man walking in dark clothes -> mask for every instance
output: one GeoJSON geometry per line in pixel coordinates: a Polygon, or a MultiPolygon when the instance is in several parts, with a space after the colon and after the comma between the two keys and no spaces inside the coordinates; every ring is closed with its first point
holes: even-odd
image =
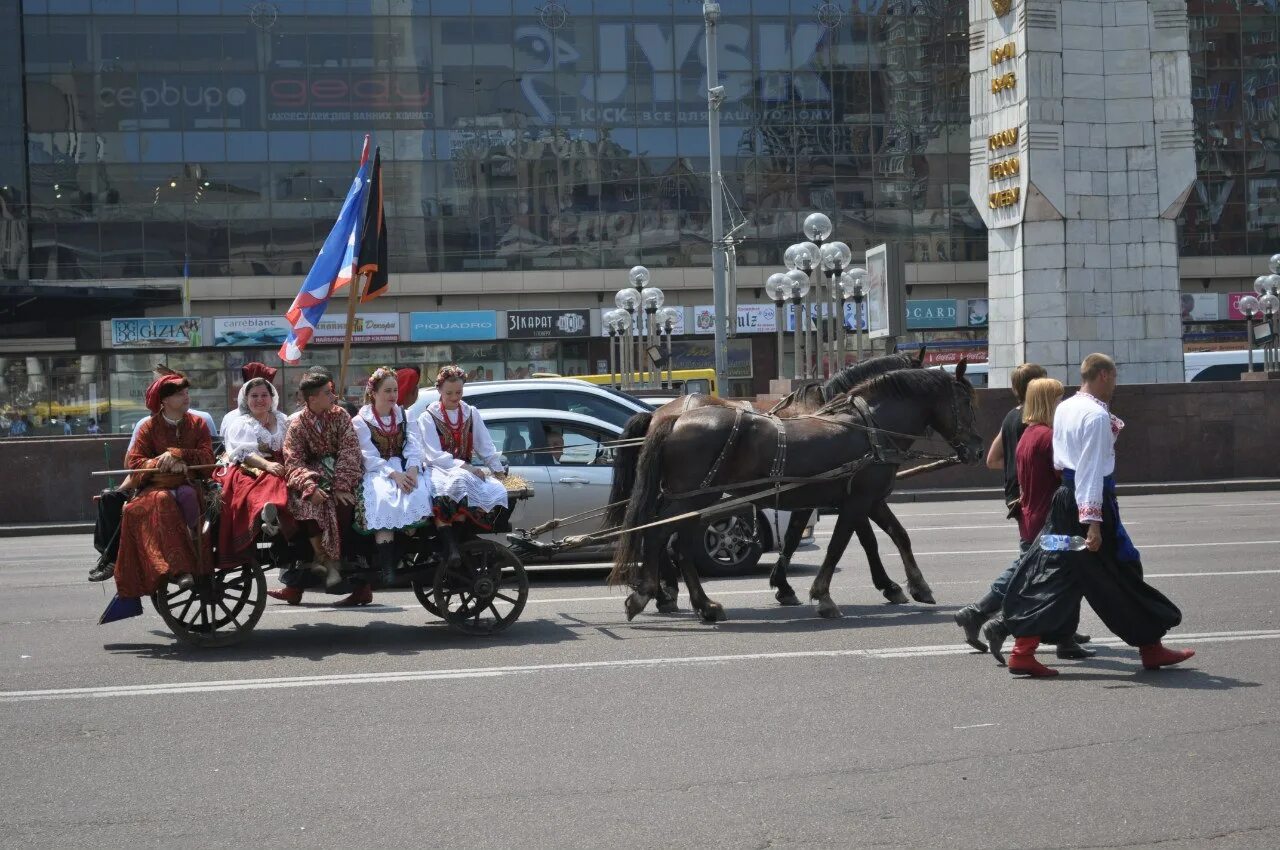
{"type": "MultiPolygon", "coordinates": [[[[1009,519],[1018,517],[1020,497],[1016,464],[1016,453],[1019,440],[1026,429],[1022,414],[1027,388],[1033,380],[1047,376],[1046,370],[1038,364],[1024,363],[1015,368],[1011,376],[1011,387],[1018,404],[1005,415],[999,433],[991,445],[986,462],[989,469],[1002,469],[1005,481],[1005,503],[1009,519]]],[[[953,615],[957,623],[963,630],[968,644],[982,653],[988,652],[988,645],[979,638],[985,623],[1000,611],[1007,588],[1018,563],[1017,558],[994,581],[985,595],[976,602],[962,608],[953,615]]],[[[1083,658],[1093,653],[1079,645],[1090,640],[1087,635],[1076,635],[1059,645],[1059,656],[1065,658],[1083,658]]],[[[995,650],[999,659],[999,648],[1006,636],[1002,624],[998,622],[989,625],[987,637],[996,644],[995,650]]],[[[1025,551],[1027,543],[1020,540],[1020,551],[1025,551]]]]}
{"type": "Polygon", "coordinates": [[[1117,381],[1115,362],[1105,354],[1090,354],[1081,365],[1082,385],[1076,395],[1057,406],[1053,428],[1053,463],[1062,473],[1062,482],[1053,499],[1045,530],[1053,535],[1085,536],[1086,548],[1079,551],[1048,551],[1034,544],[1020,560],[1003,602],[1003,623],[1016,640],[1009,664],[1010,673],[1038,677],[1056,676],[1058,671],[1044,666],[1033,656],[1042,638],[1070,633],[1075,627],[1083,597],[1111,631],[1129,645],[1139,647],[1142,665],[1149,670],[1177,664],[1194,656],[1194,650],[1170,650],[1161,644],[1163,636],[1182,621],[1179,608],[1144,581],[1141,560],[1121,521],[1114,480],[1116,440],[1125,424],[1109,408],[1117,381]]]}

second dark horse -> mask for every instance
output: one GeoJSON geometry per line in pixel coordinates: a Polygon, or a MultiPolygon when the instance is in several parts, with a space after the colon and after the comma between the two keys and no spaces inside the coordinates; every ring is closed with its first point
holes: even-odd
{"type": "Polygon", "coordinates": [[[660,590],[660,554],[673,531],[678,539],[678,561],[694,607],[708,623],[726,619],[723,607],[705,595],[691,557],[699,519],[689,517],[664,526],[651,523],[710,508],[721,499],[721,492],[744,496],[761,490],[759,482],[774,477],[805,479],[843,468],[852,475],[811,483],[777,496],[779,507],[796,510],[839,504],[839,516],[828,551],[809,594],[823,617],[841,616],[830,594],[830,581],[856,522],[892,492],[897,459],[875,456],[875,445],[856,399],[864,400],[872,423],[894,450],[905,451],[931,427],[947,441],[962,461],[976,462],[981,456],[981,439],[976,433],[974,411],[976,400],[962,361],[954,376],[939,370],[905,370],[887,373],[867,382],[813,414],[789,420],[739,416],[734,409],[719,407],[700,408],[656,426],[643,445],[634,490],[623,521],[629,530],[621,536],[609,582],[635,587],[625,606],[629,618],[635,616],[660,590]]]}
{"type": "MultiPolygon", "coordinates": [[[[872,506],[866,517],[859,517],[854,524],[854,531],[866,555],[873,584],[891,604],[906,604],[908,599],[901,586],[889,578],[879,554],[879,546],[871,523],[878,525],[892,540],[903,559],[908,591],[917,602],[934,604],[935,598],[914,558],[908,533],[886,503],[882,501],[872,506]]],[[[891,371],[922,368],[925,351],[923,345],[917,354],[897,354],[873,358],[842,370],[825,383],[812,382],[794,391],[768,412],[780,418],[790,418],[815,412],[829,401],[867,380],[891,371]]],[[[636,414],[626,424],[621,440],[643,438],[663,422],[693,410],[706,407],[738,408],[749,403],[726,401],[709,395],[692,395],[673,400],[651,413],[636,414]]],[[[792,512],[777,561],[770,574],[770,586],[775,589],[775,597],[782,606],[802,604],[788,580],[787,569],[814,511],[802,509],[792,512]]],[[[609,501],[611,508],[605,518],[605,528],[620,526],[635,483],[640,451],[640,445],[622,446],[615,452],[612,485],[609,501]]],[[[674,565],[663,552],[664,587],[674,587],[674,565]]],[[[660,611],[674,609],[674,596],[659,594],[660,611]]]]}

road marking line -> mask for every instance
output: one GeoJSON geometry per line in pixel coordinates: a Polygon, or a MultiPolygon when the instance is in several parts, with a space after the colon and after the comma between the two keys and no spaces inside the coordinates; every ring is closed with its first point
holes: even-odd
{"type": "MultiPolygon", "coordinates": [[[[268,608],[264,613],[275,615],[294,615],[310,613],[320,610],[330,610],[341,613],[373,613],[393,611],[408,612],[423,610],[416,606],[403,606],[379,604],[372,608],[349,609],[308,607],[268,608]]],[[[1280,569],[1260,569],[1254,570],[1187,572],[1183,573],[1158,573],[1146,574],[1146,578],[1172,578],[1280,574],[1280,569]]],[[[620,593],[612,596],[529,598],[526,605],[541,604],[568,604],[584,602],[622,601],[625,597],[620,593]]],[[[719,590],[710,595],[716,597],[746,595],[774,594],[774,588],[758,588],[738,590],[719,590]]],[[[932,585],[945,586],[989,583],[989,579],[934,581],[932,585]]]]}
{"type": "Polygon", "coordinates": [[[964,730],[998,726],[998,723],[983,723],[979,724],[962,726],[954,726],[953,730],[964,730]]]}
{"type": "MultiPolygon", "coordinates": [[[[537,673],[739,663],[757,661],[832,658],[858,658],[887,659],[931,657],[974,653],[965,643],[912,647],[804,651],[631,659],[437,670],[406,671],[174,683],[0,692],[0,703],[77,699],[100,699],[118,697],[172,695],[343,685],[486,678],[537,673]]],[[[1178,644],[1279,639],[1280,630],[1231,631],[1176,635],[1178,644]]],[[[1118,638],[1097,638],[1092,643],[1109,646],[1123,645],[1118,638]]]]}

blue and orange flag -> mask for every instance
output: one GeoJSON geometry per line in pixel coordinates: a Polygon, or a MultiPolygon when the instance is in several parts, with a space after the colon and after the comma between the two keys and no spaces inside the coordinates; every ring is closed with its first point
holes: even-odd
{"type": "Polygon", "coordinates": [[[298,363],[303,350],[313,337],[334,292],[353,282],[358,270],[363,220],[369,189],[370,162],[369,157],[370,140],[366,135],[357,173],[347,194],[336,222],[325,241],[298,294],[285,315],[291,329],[279,352],[280,359],[288,364],[298,363]]]}

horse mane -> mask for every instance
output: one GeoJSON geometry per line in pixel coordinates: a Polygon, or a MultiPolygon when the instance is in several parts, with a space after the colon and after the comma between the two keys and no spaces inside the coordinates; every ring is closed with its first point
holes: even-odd
{"type": "Polygon", "coordinates": [[[825,397],[830,400],[879,375],[895,370],[912,367],[916,362],[912,355],[907,352],[868,359],[850,366],[833,375],[824,386],[825,397]]]}
{"type": "MultiPolygon", "coordinates": [[[[818,413],[836,412],[847,407],[853,398],[860,397],[870,400],[881,398],[909,399],[928,395],[941,391],[957,379],[951,373],[940,369],[901,369],[876,376],[862,382],[846,395],[829,402],[818,413]]],[[[960,377],[959,382],[968,389],[971,398],[977,396],[967,379],[960,377]]]]}

